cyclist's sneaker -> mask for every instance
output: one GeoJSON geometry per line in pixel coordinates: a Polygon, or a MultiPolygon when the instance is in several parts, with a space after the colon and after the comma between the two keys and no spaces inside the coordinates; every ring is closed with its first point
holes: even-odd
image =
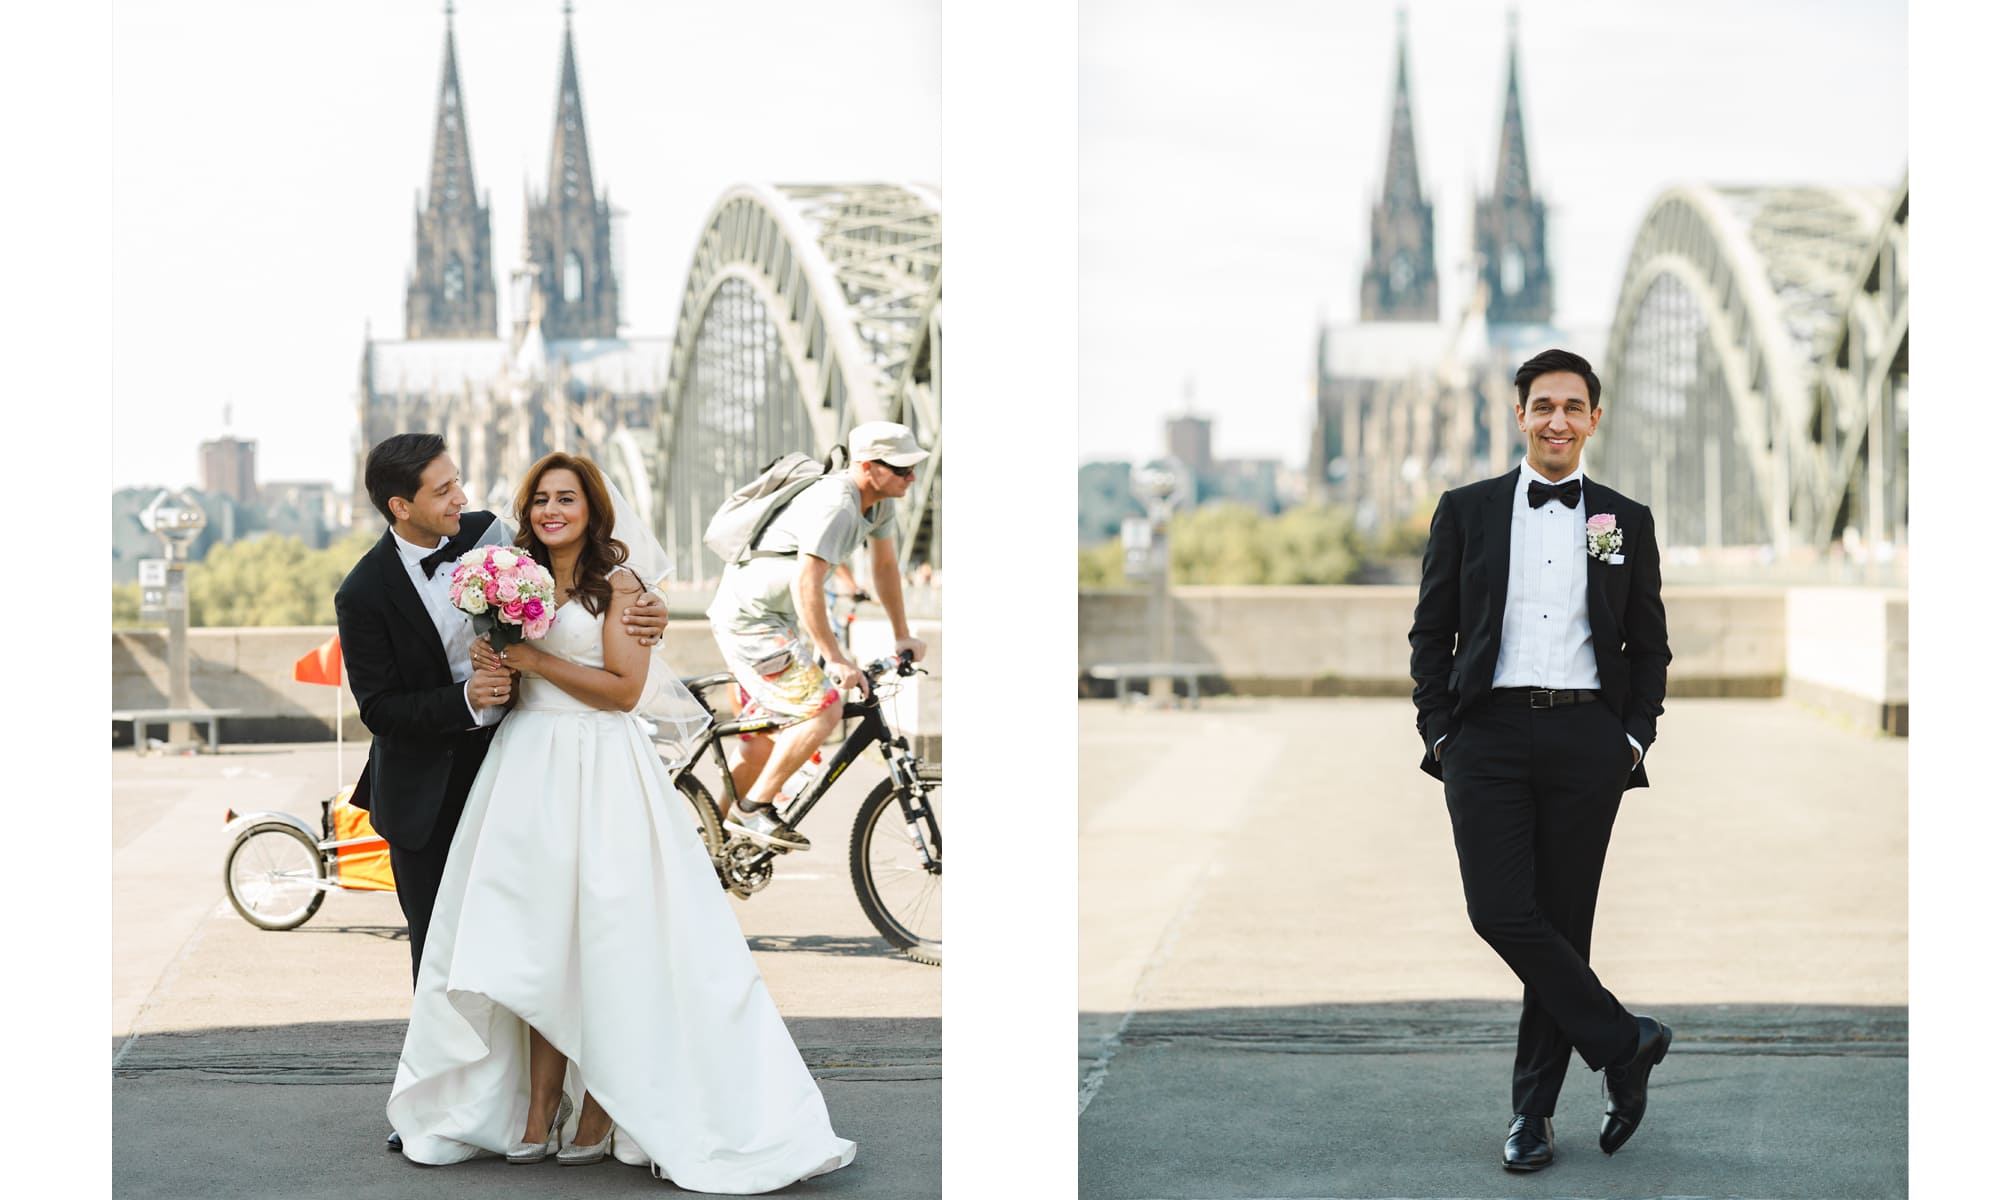
{"type": "Polygon", "coordinates": [[[754,809],[747,809],[740,803],[724,823],[724,828],[743,835],[760,844],[781,850],[809,850],[812,844],[804,835],[783,825],[769,806],[760,806],[754,809]]]}

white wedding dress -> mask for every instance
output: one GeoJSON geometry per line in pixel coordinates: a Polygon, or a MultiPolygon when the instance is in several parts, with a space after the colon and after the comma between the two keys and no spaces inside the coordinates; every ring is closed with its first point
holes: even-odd
{"type": "MultiPolygon", "coordinates": [[[[763,1193],[849,1164],[857,1147],[832,1133],[825,1102],[774,1007],[687,811],[636,716],[590,708],[544,679],[523,677],[517,706],[501,723],[466,802],[437,898],[388,1114],[410,1160],[437,1165],[504,1151],[524,1133],[529,1100],[528,1025],[542,1032],[571,1062],[565,1089],[580,1110],[586,1088],[616,1122],[615,1156],[689,1190],[735,1194],[763,1193]]],[[[540,648],[576,663],[602,667],[602,619],[572,602],[562,607],[540,648]]]]}

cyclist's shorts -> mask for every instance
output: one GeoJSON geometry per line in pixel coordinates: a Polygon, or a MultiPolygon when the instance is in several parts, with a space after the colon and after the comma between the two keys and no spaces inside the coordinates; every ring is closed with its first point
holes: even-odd
{"type": "Polygon", "coordinates": [[[807,652],[807,641],[787,632],[762,632],[755,634],[718,636],[726,663],[737,681],[740,705],[739,718],[770,715],[783,727],[798,723],[839,702],[841,694],[807,652]]]}

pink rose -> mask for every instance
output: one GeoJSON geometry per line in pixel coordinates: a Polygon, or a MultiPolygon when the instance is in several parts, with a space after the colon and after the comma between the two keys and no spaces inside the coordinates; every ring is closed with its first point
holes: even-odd
{"type": "Polygon", "coordinates": [[[531,622],[540,620],[544,613],[544,607],[542,601],[537,598],[529,598],[523,602],[523,613],[526,620],[531,622]]]}
{"type": "Polygon", "coordinates": [[[523,625],[523,636],[529,639],[540,639],[546,635],[552,623],[552,616],[544,616],[531,620],[523,625]]]}
{"type": "Polygon", "coordinates": [[[1615,515],[1608,513],[1599,513],[1588,518],[1586,525],[1587,531],[1594,534],[1599,534],[1608,532],[1616,528],[1616,520],[1615,515]]]}
{"type": "Polygon", "coordinates": [[[524,605],[522,601],[516,600],[503,605],[501,610],[503,619],[512,624],[522,624],[524,605]]]}
{"type": "Polygon", "coordinates": [[[510,576],[503,576],[499,581],[493,594],[494,598],[503,603],[510,603],[520,598],[520,590],[517,580],[510,576]]]}

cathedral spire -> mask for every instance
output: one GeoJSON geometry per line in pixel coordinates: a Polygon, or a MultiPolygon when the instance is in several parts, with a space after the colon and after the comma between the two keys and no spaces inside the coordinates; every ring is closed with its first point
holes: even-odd
{"type": "Polygon", "coordinates": [[[1399,10],[1391,127],[1381,195],[1372,212],[1370,258],[1362,281],[1361,314],[1363,320],[1436,321],[1439,315],[1434,251],[1432,207],[1424,198],[1419,172],[1410,94],[1406,12],[1399,10]]]}
{"type": "Polygon", "coordinates": [[[1406,11],[1399,10],[1391,131],[1381,200],[1386,204],[1422,204],[1423,196],[1416,151],[1408,73],[1407,24],[1406,11]]]}
{"type": "Polygon", "coordinates": [[[494,337],[496,320],[488,209],[476,192],[463,95],[456,60],[452,5],[445,5],[447,19],[426,201],[417,212],[415,254],[406,300],[406,337],[494,337]]]}
{"type": "Polygon", "coordinates": [[[576,63],[570,4],[564,3],[565,22],[556,113],[550,159],[550,185],[552,193],[558,190],[565,199],[593,198],[595,194],[576,63]]]}
{"type": "Polygon", "coordinates": [[[1498,196],[1524,201],[1533,197],[1520,100],[1518,73],[1518,15],[1510,10],[1508,16],[1508,42],[1507,71],[1503,121],[1494,192],[1498,196]]]}
{"type": "Polygon", "coordinates": [[[564,3],[565,20],[547,190],[540,205],[532,206],[524,233],[529,261],[539,268],[536,278],[543,306],[543,336],[551,338],[616,337],[618,321],[618,284],[611,263],[611,215],[607,198],[599,195],[594,182],[577,69],[570,4],[564,3]]]}
{"type": "Polygon", "coordinates": [[[1546,253],[1546,209],[1532,186],[1520,92],[1517,16],[1510,10],[1503,118],[1492,194],[1475,198],[1475,253],[1489,302],[1487,324],[1546,324],[1552,317],[1553,286],[1546,253]]]}

